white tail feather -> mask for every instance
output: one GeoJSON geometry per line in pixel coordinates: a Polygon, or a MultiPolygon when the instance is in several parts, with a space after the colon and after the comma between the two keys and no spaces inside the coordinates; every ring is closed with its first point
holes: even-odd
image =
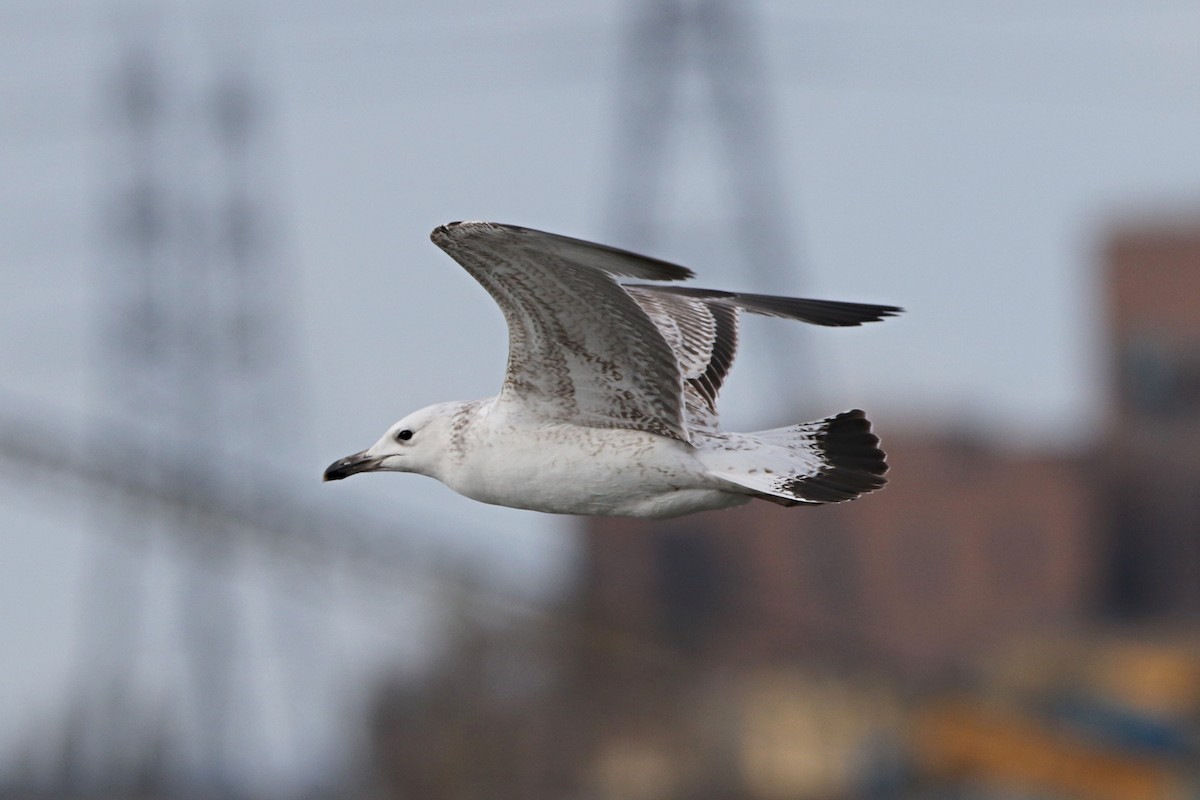
{"type": "Polygon", "coordinates": [[[710,475],[749,490],[758,497],[785,505],[843,502],[880,488],[887,482],[883,476],[887,469],[885,456],[862,411],[853,410],[825,419],[787,427],[739,435],[747,445],[713,454],[710,475]]]}

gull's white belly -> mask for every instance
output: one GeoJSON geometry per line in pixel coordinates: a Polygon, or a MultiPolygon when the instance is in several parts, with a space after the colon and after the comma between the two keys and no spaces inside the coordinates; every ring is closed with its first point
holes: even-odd
{"type": "Polygon", "coordinates": [[[552,513],[649,517],[666,517],[746,503],[750,496],[733,492],[706,474],[691,446],[665,437],[637,431],[585,428],[569,425],[552,425],[532,429],[524,427],[475,432],[457,463],[440,478],[456,492],[482,502],[552,513]]]}

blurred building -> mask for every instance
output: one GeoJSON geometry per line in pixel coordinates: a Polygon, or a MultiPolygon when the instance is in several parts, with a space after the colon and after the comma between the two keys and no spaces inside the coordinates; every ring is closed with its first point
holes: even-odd
{"type": "Polygon", "coordinates": [[[955,681],[970,668],[970,656],[1025,630],[1079,625],[1092,607],[1097,565],[1089,540],[1094,527],[1088,486],[1077,461],[1057,457],[1009,453],[958,436],[888,436],[891,482],[887,490],[854,503],[796,510],[761,503],[661,522],[626,519],[591,519],[586,525],[580,613],[587,631],[601,632],[609,647],[591,647],[576,673],[582,693],[597,700],[586,717],[596,734],[591,755],[598,771],[597,797],[632,797],[615,776],[629,773],[618,754],[658,752],[656,770],[671,777],[670,790],[646,797],[816,798],[887,795],[871,785],[895,786],[905,729],[905,694],[955,681]],[[661,651],[645,653],[646,642],[655,642],[661,651]]]}
{"type": "Polygon", "coordinates": [[[796,510],[760,503],[663,522],[593,518],[586,526],[585,613],[591,625],[665,642],[697,657],[738,664],[813,655],[874,667],[910,683],[952,675],[967,654],[999,637],[1034,626],[1067,625],[1084,618],[1092,606],[1097,566],[1090,540],[1094,524],[1089,487],[1078,462],[1054,456],[1011,454],[961,438],[899,436],[884,439],[892,469],[887,490],[853,503],[796,510]]]}
{"type": "Polygon", "coordinates": [[[1102,454],[1106,488],[1098,499],[1107,523],[1106,611],[1128,617],[1167,616],[1195,618],[1200,609],[1200,510],[1196,495],[1200,485],[1200,224],[1152,225],[1121,229],[1109,241],[1106,259],[1107,313],[1112,391],[1110,424],[1102,454]]]}
{"type": "Polygon", "coordinates": [[[1200,639],[1193,628],[1125,629],[1106,627],[1019,638],[979,656],[969,691],[943,691],[914,704],[909,713],[911,771],[919,785],[950,791],[956,796],[1076,798],[1091,800],[1169,800],[1195,797],[1200,783],[1200,639]]]}

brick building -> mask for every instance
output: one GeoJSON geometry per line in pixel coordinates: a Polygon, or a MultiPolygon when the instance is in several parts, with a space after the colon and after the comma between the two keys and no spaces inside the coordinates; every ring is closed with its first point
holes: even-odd
{"type": "Polygon", "coordinates": [[[1092,607],[1095,573],[1089,491],[1077,464],[1069,460],[1008,454],[962,441],[889,435],[883,431],[892,469],[890,485],[881,492],[844,505],[789,509],[761,503],[662,522],[621,519],[590,519],[586,536],[585,613],[593,624],[668,643],[699,658],[752,663],[802,656],[881,666],[904,677],[933,677],[954,669],[963,655],[1012,630],[1078,619],[1092,607]]]}
{"type": "Polygon", "coordinates": [[[1111,238],[1107,252],[1107,327],[1110,340],[1111,418],[1101,459],[1106,488],[1099,500],[1107,525],[1106,611],[1128,617],[1185,617],[1200,612],[1200,484],[1200,223],[1187,226],[1145,226],[1121,230],[1111,238]]]}

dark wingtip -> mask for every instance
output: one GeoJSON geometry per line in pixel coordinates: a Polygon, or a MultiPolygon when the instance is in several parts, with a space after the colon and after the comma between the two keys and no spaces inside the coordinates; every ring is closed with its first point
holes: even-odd
{"type": "Polygon", "coordinates": [[[747,310],[756,313],[788,317],[814,324],[833,327],[857,326],[902,314],[905,309],[897,306],[838,301],[833,301],[753,295],[737,295],[737,301],[742,302],[747,310]]]}
{"type": "Polygon", "coordinates": [[[755,314],[796,320],[818,325],[836,327],[855,326],[902,314],[904,309],[897,306],[838,301],[833,301],[724,291],[687,286],[642,286],[647,289],[707,301],[711,303],[738,308],[755,314]]]}
{"type": "Polygon", "coordinates": [[[906,312],[905,308],[897,306],[880,305],[873,308],[878,309],[878,315],[872,319],[868,319],[863,321],[877,321],[885,318],[898,316],[906,312]]]}

